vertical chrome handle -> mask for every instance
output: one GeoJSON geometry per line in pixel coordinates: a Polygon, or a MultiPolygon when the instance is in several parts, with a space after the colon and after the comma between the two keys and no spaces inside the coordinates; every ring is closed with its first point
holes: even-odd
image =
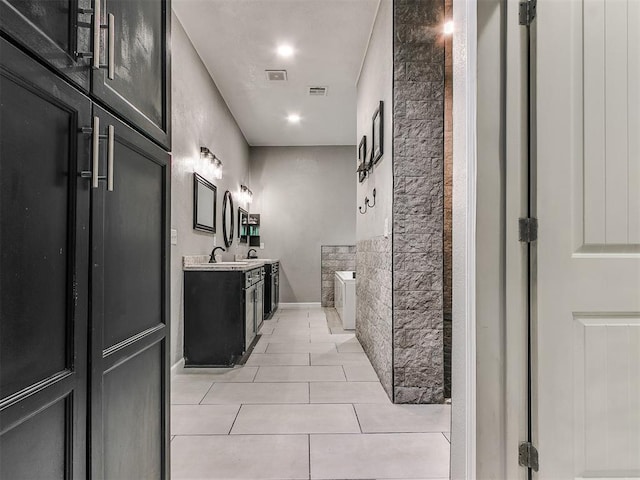
{"type": "Polygon", "coordinates": [[[93,68],[96,69],[100,68],[100,44],[101,24],[100,20],[101,14],[101,0],[94,0],[93,25],[93,68]]]}
{"type": "Polygon", "coordinates": [[[113,80],[115,75],[115,18],[113,14],[109,14],[108,17],[108,78],[113,80]]]}
{"type": "Polygon", "coordinates": [[[99,185],[99,139],[100,141],[99,128],[100,124],[99,117],[95,116],[93,117],[92,146],[92,173],[91,171],[92,187],[97,189],[99,185]]]}
{"type": "Polygon", "coordinates": [[[108,158],[107,163],[107,191],[113,191],[114,187],[114,145],[115,129],[113,125],[108,125],[108,147],[107,154],[108,158]]]}

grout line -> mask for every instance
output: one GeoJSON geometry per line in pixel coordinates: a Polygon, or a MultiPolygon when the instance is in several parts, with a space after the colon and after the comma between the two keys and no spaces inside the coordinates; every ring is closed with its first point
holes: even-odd
{"type": "Polygon", "coordinates": [[[311,404],[311,395],[310,388],[311,382],[307,382],[308,386],[308,403],[311,404]]]}
{"type": "Polygon", "coordinates": [[[363,429],[362,431],[362,426],[359,419],[356,408],[355,409],[355,404],[352,404],[353,409],[360,429],[360,433],[363,434],[364,434],[363,429]]]}
{"type": "Polygon", "coordinates": [[[239,415],[240,411],[243,406],[243,404],[240,404],[237,412],[227,434],[228,435],[230,435],[232,430],[235,425],[237,419],[239,415]]]}
{"type": "Polygon", "coordinates": [[[309,473],[308,478],[311,479],[311,447],[310,440],[311,434],[308,434],[308,452],[309,462],[308,460],[309,473]]]}
{"type": "Polygon", "coordinates": [[[216,382],[214,381],[208,389],[207,391],[203,396],[198,403],[198,405],[202,405],[202,401],[204,400],[215,384],[216,382]]]}

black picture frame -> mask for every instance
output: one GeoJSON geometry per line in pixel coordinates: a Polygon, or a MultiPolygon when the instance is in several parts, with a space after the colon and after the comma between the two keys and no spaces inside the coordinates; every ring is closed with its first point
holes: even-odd
{"type": "Polygon", "coordinates": [[[383,118],[384,112],[384,102],[380,101],[377,109],[372,116],[372,138],[371,155],[370,168],[379,162],[383,155],[384,137],[384,122],[383,118]]]}
{"type": "Polygon", "coordinates": [[[249,215],[247,211],[240,207],[238,209],[238,235],[239,243],[244,244],[248,243],[249,231],[248,219],[249,215]]]}
{"type": "Polygon", "coordinates": [[[367,138],[365,134],[361,140],[358,149],[358,164],[357,168],[358,178],[359,182],[361,183],[366,179],[368,166],[367,163],[367,138]]]}
{"type": "Polygon", "coordinates": [[[193,225],[193,229],[200,231],[215,234],[216,230],[217,194],[217,187],[199,174],[194,173],[194,190],[193,225]]]}

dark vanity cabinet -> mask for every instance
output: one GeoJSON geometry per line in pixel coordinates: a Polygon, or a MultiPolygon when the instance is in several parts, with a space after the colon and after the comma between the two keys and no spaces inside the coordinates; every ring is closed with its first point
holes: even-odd
{"type": "MultiPolygon", "coordinates": [[[[169,478],[169,362],[168,358],[170,157],[159,137],[151,134],[117,102],[96,95],[91,86],[91,29],[93,0],[0,0],[0,479],[29,478],[102,479],[169,478]]],[[[139,0],[113,3],[141,4],[140,8],[162,10],[169,7],[159,0],[139,0]]],[[[152,38],[166,37],[168,23],[147,24],[152,38]]]]}
{"type": "Polygon", "coordinates": [[[170,148],[170,61],[169,48],[170,0],[0,0],[0,29],[22,46],[30,50],[38,59],[52,67],[60,74],[116,113],[165,148],[170,148]]]}
{"type": "Polygon", "coordinates": [[[263,320],[264,280],[264,267],[257,267],[248,271],[214,271],[208,270],[184,272],[184,351],[185,367],[228,367],[237,364],[251,347],[263,320]]]}
{"type": "Polygon", "coordinates": [[[265,289],[264,312],[264,318],[266,319],[271,318],[277,309],[279,301],[279,262],[272,262],[265,265],[265,289]]]}

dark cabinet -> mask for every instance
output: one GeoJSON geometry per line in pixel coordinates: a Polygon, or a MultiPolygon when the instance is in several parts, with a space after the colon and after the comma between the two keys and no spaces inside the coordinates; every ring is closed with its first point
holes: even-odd
{"type": "Polygon", "coordinates": [[[163,146],[170,148],[169,130],[170,126],[169,101],[170,91],[169,42],[170,9],[168,0],[94,0],[100,9],[101,23],[109,27],[101,29],[100,44],[101,59],[108,67],[93,70],[92,93],[100,100],[115,109],[129,121],[163,146]]]}
{"type": "Polygon", "coordinates": [[[0,38],[0,433],[0,479],[62,478],[86,479],[87,373],[87,350],[90,190],[80,173],[90,167],[90,136],[79,131],[91,122],[91,103],[89,99],[0,38]]]}
{"type": "MultiPolygon", "coordinates": [[[[137,130],[95,103],[90,98],[3,37],[0,43],[0,478],[123,479],[168,478],[169,413],[168,322],[169,210],[170,177],[168,153],[137,130]]],[[[34,2],[44,5],[67,2],[34,2]]]]}
{"type": "Polygon", "coordinates": [[[165,459],[168,425],[166,415],[168,408],[168,366],[165,353],[168,349],[166,330],[169,295],[167,277],[168,266],[169,156],[165,151],[101,108],[94,107],[94,117],[104,141],[99,143],[98,173],[101,180],[93,190],[91,240],[91,278],[92,294],[91,317],[92,365],[92,451],[99,453],[93,459],[92,478],[164,478],[166,471],[165,459]]]}
{"type": "Polygon", "coordinates": [[[102,104],[106,106],[165,148],[170,148],[170,49],[169,42],[170,20],[170,0],[0,0],[0,29],[14,41],[28,49],[42,61],[47,63],[102,104]]]}
{"type": "Polygon", "coordinates": [[[14,40],[30,50],[42,60],[52,66],[69,80],[88,92],[90,88],[91,66],[92,30],[91,0],[0,0],[0,28],[14,40]]]}
{"type": "Polygon", "coordinates": [[[186,367],[210,367],[233,366],[239,362],[255,341],[257,332],[263,318],[264,278],[264,267],[257,267],[246,272],[240,271],[184,271],[184,355],[186,367]]]}

